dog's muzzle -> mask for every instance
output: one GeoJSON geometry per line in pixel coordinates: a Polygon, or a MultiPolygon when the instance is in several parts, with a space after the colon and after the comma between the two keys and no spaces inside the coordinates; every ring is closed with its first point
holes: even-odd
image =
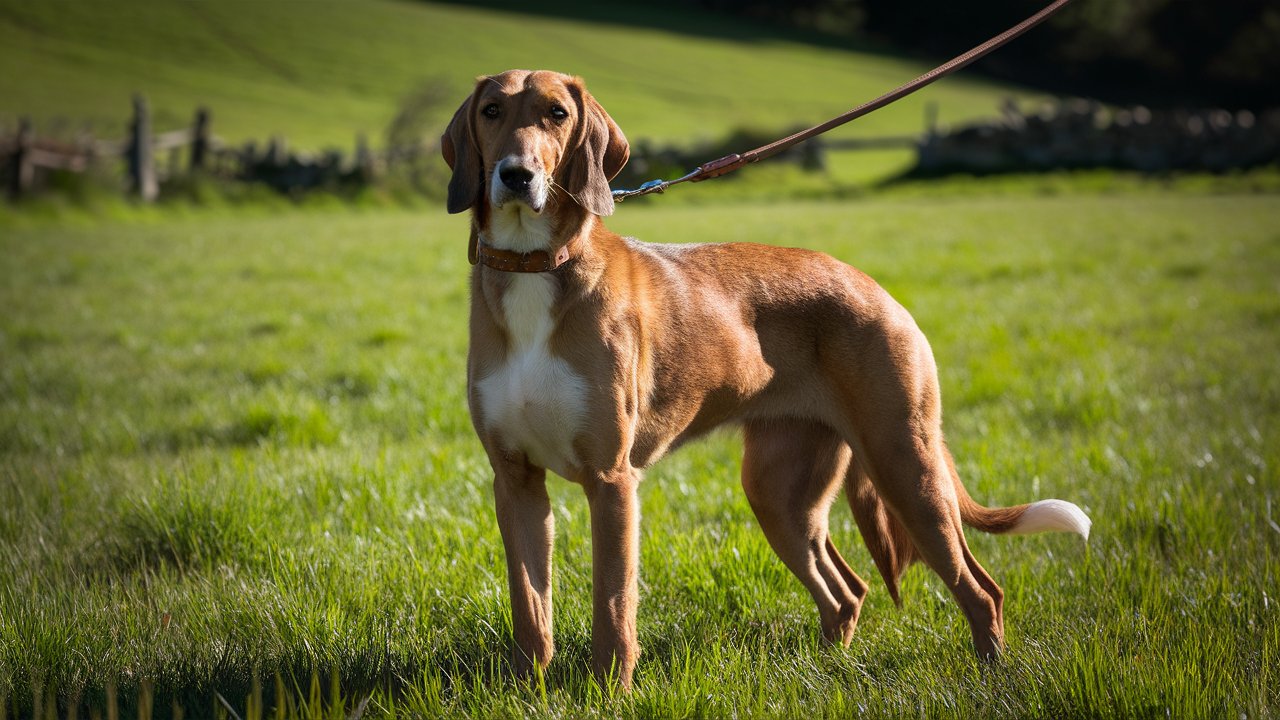
{"type": "Polygon", "coordinates": [[[507,203],[514,200],[523,203],[536,213],[541,213],[546,204],[547,194],[547,185],[544,174],[539,170],[531,169],[526,161],[515,156],[507,156],[496,165],[490,184],[490,198],[494,207],[500,209],[507,203]]]}

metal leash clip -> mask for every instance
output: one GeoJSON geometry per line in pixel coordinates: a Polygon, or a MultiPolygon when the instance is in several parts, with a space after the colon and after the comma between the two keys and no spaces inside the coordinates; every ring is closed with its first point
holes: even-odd
{"type": "Polygon", "coordinates": [[[612,195],[615,202],[621,202],[628,198],[643,195],[654,193],[661,193],[665,191],[667,185],[667,181],[659,179],[655,179],[644,183],[635,189],[629,190],[621,189],[612,191],[612,195]]]}
{"type": "MultiPolygon", "coordinates": [[[[697,181],[706,171],[707,165],[714,165],[730,158],[723,158],[695,169],[682,177],[671,180],[656,179],[644,183],[634,190],[613,190],[612,194],[616,203],[631,197],[657,193],[661,194],[670,186],[690,181],[697,181]]],[[[734,159],[739,158],[735,154],[734,159]]]]}

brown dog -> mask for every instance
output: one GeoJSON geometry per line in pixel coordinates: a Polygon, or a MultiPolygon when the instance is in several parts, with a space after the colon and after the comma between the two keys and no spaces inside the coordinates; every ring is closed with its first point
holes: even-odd
{"type": "Polygon", "coordinates": [[[682,443],[727,422],[744,427],[743,488],[771,546],[814,597],[826,639],[848,644],[868,587],[841,558],[828,533],[828,511],[841,486],[880,572],[896,602],[899,576],[913,560],[922,559],[942,578],[967,617],[978,655],[992,658],[1003,648],[1002,591],[967,549],[961,522],[988,532],[1069,531],[1088,535],[1090,520],[1071,502],[1047,500],[1011,508],[987,509],[972,501],[961,484],[942,435],[940,394],[932,350],[909,314],[868,276],[821,253],[748,244],[650,245],[610,233],[598,218],[614,211],[609,183],[630,155],[626,138],[577,78],[551,72],[514,70],[480,79],[442,137],[442,152],[453,173],[447,203],[451,214],[471,209],[472,277],[468,387],[472,420],[495,472],[496,510],[508,566],[518,673],[546,666],[553,654],[551,575],[553,517],[545,485],[546,468],[582,486],[589,500],[593,551],[593,666],[603,676],[613,669],[628,688],[637,658],[638,487],[642,470],[682,443]]]}

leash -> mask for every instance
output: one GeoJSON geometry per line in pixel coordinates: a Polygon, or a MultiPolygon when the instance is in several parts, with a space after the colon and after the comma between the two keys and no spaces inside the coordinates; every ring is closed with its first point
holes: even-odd
{"type": "Polygon", "coordinates": [[[744,153],[734,153],[701,165],[682,177],[671,180],[651,180],[632,190],[615,190],[611,193],[616,203],[632,197],[663,192],[669,187],[686,182],[699,182],[723,176],[744,166],[772,156],[799,143],[875,111],[919,90],[937,80],[968,65],[1011,41],[1039,24],[1065,6],[1071,0],[1055,0],[1051,4],[1017,25],[994,37],[984,43],[877,98],[856,107],[828,121],[744,153]]]}

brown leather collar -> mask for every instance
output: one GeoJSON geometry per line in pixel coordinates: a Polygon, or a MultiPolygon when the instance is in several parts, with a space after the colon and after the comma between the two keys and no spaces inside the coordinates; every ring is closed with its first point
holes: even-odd
{"type": "Polygon", "coordinates": [[[506,272],[529,273],[549,272],[558,268],[570,259],[570,243],[562,246],[553,254],[543,250],[521,253],[491,247],[477,237],[473,239],[474,253],[471,259],[473,265],[478,263],[494,269],[506,272]]]}

